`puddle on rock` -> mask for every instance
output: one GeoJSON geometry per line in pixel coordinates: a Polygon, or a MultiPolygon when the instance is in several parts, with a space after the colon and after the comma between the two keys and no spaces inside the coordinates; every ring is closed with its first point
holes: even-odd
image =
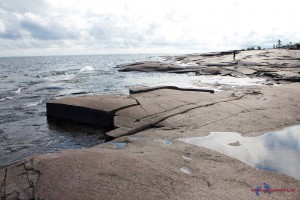
{"type": "Polygon", "coordinates": [[[115,148],[120,149],[121,149],[125,148],[128,144],[125,142],[111,142],[111,144],[113,144],[115,148]]]}
{"type": "Polygon", "coordinates": [[[153,141],[164,143],[162,144],[169,145],[173,143],[173,142],[169,140],[165,139],[156,139],[153,141]]]}
{"type": "Polygon", "coordinates": [[[211,132],[211,134],[205,137],[183,138],[177,140],[218,151],[241,161],[258,169],[271,171],[286,174],[300,180],[300,170],[297,169],[300,164],[300,125],[284,128],[283,130],[272,132],[268,132],[263,135],[255,137],[242,137],[239,133],[229,132],[211,132]]]}
{"type": "Polygon", "coordinates": [[[191,170],[189,168],[185,167],[181,167],[180,169],[183,173],[187,174],[191,174],[191,170]]]}
{"type": "Polygon", "coordinates": [[[186,156],[183,155],[182,158],[186,161],[190,162],[194,159],[193,158],[186,156]]]}

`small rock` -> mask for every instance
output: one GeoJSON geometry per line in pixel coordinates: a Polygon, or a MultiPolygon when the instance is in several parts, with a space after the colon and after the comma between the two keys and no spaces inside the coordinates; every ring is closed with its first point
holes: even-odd
{"type": "Polygon", "coordinates": [[[237,142],[229,143],[228,144],[228,145],[233,146],[240,146],[241,145],[239,141],[235,141],[237,142]]]}

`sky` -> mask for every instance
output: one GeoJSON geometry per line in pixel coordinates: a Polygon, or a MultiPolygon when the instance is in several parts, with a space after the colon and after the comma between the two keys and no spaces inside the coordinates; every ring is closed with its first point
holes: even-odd
{"type": "Polygon", "coordinates": [[[300,42],[300,14],[299,10],[300,0],[225,0],[117,0],[0,0],[0,56],[68,55],[147,53],[155,54],[174,53],[193,53],[211,51],[240,49],[258,45],[265,48],[271,47],[280,39],[283,44],[300,42]]]}

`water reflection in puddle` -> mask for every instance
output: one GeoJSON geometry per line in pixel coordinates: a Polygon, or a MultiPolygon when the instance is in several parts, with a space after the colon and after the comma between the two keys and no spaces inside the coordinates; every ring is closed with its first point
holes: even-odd
{"type": "Polygon", "coordinates": [[[113,144],[115,148],[120,149],[121,149],[125,148],[128,144],[125,142],[111,142],[111,144],[113,144]]]}
{"type": "Polygon", "coordinates": [[[183,173],[187,174],[191,174],[191,170],[189,168],[185,167],[181,167],[180,169],[183,173]]]}
{"type": "Polygon", "coordinates": [[[212,149],[240,160],[243,162],[255,167],[255,168],[265,170],[282,173],[293,177],[300,180],[300,171],[297,169],[300,164],[300,125],[289,127],[279,131],[266,133],[263,135],[255,137],[242,137],[239,133],[229,132],[211,132],[211,134],[205,137],[185,138],[177,139],[187,143],[212,149]]]}
{"type": "Polygon", "coordinates": [[[171,140],[163,139],[156,139],[153,141],[164,143],[162,144],[169,145],[173,143],[171,140]]]}

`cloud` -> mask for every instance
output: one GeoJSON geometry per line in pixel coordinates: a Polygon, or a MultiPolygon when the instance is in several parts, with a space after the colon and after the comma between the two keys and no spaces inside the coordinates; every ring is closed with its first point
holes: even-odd
{"type": "Polygon", "coordinates": [[[10,1],[4,0],[0,0],[0,8],[10,13],[24,13],[28,12],[41,13],[46,13],[47,11],[51,6],[46,1],[42,0],[8,0],[10,1]]]}
{"type": "Polygon", "coordinates": [[[5,26],[4,22],[0,19],[0,34],[5,32],[6,29],[5,26]]]}
{"type": "Polygon", "coordinates": [[[91,24],[88,30],[87,30],[90,37],[94,38],[100,43],[107,45],[115,45],[119,47],[129,47],[142,45],[152,40],[150,38],[154,36],[159,25],[152,23],[147,23],[143,22],[143,23],[133,20],[127,17],[121,16],[121,17],[108,14],[109,15],[93,15],[93,17],[86,17],[89,24],[91,24]]]}
{"type": "Polygon", "coordinates": [[[20,27],[29,32],[32,37],[37,39],[44,40],[60,40],[67,39],[71,40],[75,39],[79,39],[80,35],[76,30],[69,30],[62,24],[57,23],[57,22],[52,20],[49,18],[43,18],[39,16],[32,13],[26,13],[22,16],[19,16],[20,22],[20,27]]]}
{"type": "Polygon", "coordinates": [[[243,48],[254,45],[259,45],[263,47],[270,47],[280,39],[284,43],[300,41],[298,21],[300,14],[297,10],[298,0],[286,0],[284,4],[279,2],[254,0],[245,2],[234,0],[223,1],[219,0],[203,1],[189,0],[185,1],[167,0],[154,0],[150,1],[130,0],[123,1],[115,0],[106,1],[102,0],[80,0],[76,1],[66,0],[0,0],[0,55],[9,55],[13,52],[27,52],[42,51],[46,53],[66,51],[65,54],[77,52],[79,55],[83,52],[103,52],[107,51],[119,53],[126,52],[126,49],[138,52],[142,49],[146,52],[160,51],[162,54],[166,49],[174,52],[178,49],[187,51],[220,50],[243,48]]]}
{"type": "Polygon", "coordinates": [[[42,16],[35,14],[31,12],[21,13],[9,13],[6,11],[2,11],[2,13],[5,13],[6,18],[4,18],[4,21],[0,21],[0,38],[13,40],[16,39],[24,39],[33,38],[39,40],[61,40],[66,39],[71,40],[80,38],[80,34],[77,30],[73,30],[67,25],[59,22],[62,22],[58,19],[48,16],[42,16]]]}

